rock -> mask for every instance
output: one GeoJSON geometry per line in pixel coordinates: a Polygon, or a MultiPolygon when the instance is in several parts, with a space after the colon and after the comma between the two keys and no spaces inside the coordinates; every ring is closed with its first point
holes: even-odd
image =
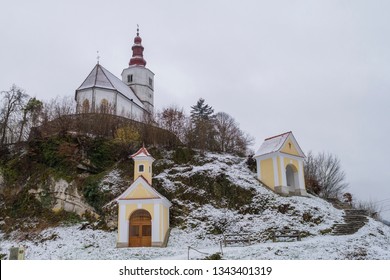
{"type": "Polygon", "coordinates": [[[49,195],[53,198],[52,209],[53,211],[57,211],[64,210],[69,212],[73,212],[81,216],[87,212],[89,212],[96,217],[98,217],[93,208],[86,203],[83,198],[79,193],[74,182],[69,183],[63,179],[55,180],[52,177],[50,180],[50,184],[47,190],[47,185],[45,188],[41,187],[35,190],[33,189],[29,190],[29,192],[35,194],[36,198],[41,201],[44,196],[49,195]]]}

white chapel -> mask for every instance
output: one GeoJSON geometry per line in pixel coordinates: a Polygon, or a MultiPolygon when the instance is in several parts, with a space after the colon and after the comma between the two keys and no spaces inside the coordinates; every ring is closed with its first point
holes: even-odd
{"type": "Polygon", "coordinates": [[[139,30],[137,27],[137,32],[132,49],[132,56],[129,62],[129,66],[122,71],[121,80],[106,69],[98,62],[84,81],[75,92],[76,108],[76,113],[104,113],[117,115],[136,120],[142,120],[146,114],[152,114],[154,106],[154,73],[146,67],[146,62],[143,56],[144,47],[142,45],[142,40],[139,34],[139,30]]]}

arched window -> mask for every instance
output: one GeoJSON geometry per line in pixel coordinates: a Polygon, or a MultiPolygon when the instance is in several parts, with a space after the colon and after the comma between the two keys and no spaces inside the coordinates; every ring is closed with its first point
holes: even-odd
{"type": "Polygon", "coordinates": [[[139,165],[139,172],[144,172],[144,165],[139,165]]]}
{"type": "Polygon", "coordinates": [[[82,104],[82,113],[89,113],[90,111],[90,104],[88,99],[85,99],[82,104]]]}
{"type": "Polygon", "coordinates": [[[109,112],[109,103],[107,99],[102,99],[102,100],[100,104],[100,112],[106,114],[110,113],[109,112]]]}

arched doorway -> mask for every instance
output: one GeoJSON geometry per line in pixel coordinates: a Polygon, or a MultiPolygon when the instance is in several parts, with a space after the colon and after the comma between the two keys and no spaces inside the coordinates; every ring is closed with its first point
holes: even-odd
{"type": "Polygon", "coordinates": [[[130,217],[129,224],[129,247],[151,247],[151,235],[152,231],[151,220],[151,216],[149,212],[145,210],[142,209],[134,211],[130,217]]]}
{"type": "Polygon", "coordinates": [[[299,188],[298,177],[298,172],[294,165],[290,164],[289,163],[286,167],[286,172],[287,186],[292,187],[290,188],[295,189],[299,188]]]}

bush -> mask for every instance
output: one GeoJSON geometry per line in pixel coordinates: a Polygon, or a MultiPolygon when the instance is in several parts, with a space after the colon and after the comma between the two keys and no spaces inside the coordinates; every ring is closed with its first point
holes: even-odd
{"type": "Polygon", "coordinates": [[[219,253],[215,253],[211,255],[204,258],[204,260],[222,260],[222,258],[221,253],[217,252],[219,253]]]}
{"type": "Polygon", "coordinates": [[[192,160],[195,154],[195,152],[191,149],[184,147],[179,147],[175,149],[173,156],[173,161],[178,164],[183,164],[187,163],[192,160]]]}
{"type": "Polygon", "coordinates": [[[86,180],[83,185],[82,192],[83,190],[83,195],[89,205],[90,205],[99,213],[101,213],[102,209],[102,207],[111,199],[107,198],[108,194],[105,193],[100,190],[99,185],[101,180],[103,176],[102,174],[98,174],[98,175],[89,176],[86,180]]]}

